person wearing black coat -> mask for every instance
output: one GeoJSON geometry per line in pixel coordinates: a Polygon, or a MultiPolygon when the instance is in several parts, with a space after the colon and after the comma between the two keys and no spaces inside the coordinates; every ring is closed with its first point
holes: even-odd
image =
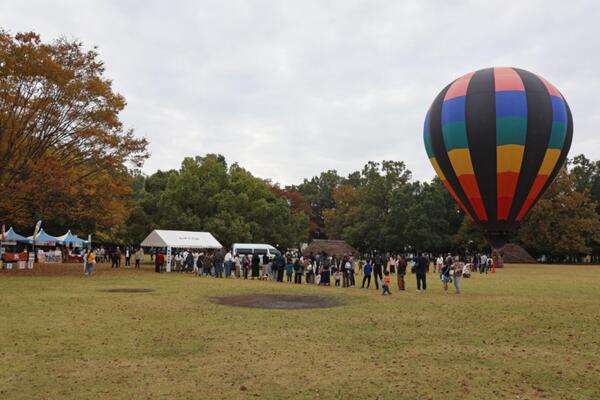
{"type": "Polygon", "coordinates": [[[194,271],[193,270],[194,264],[194,260],[192,252],[188,252],[187,256],[185,260],[185,271],[188,272],[194,271]]]}
{"type": "Polygon", "coordinates": [[[423,254],[416,258],[415,270],[417,283],[417,291],[420,292],[421,290],[425,291],[427,286],[426,283],[426,277],[427,271],[429,264],[429,259],[423,254]]]}
{"type": "Polygon", "coordinates": [[[373,267],[373,276],[375,284],[377,290],[379,290],[379,284],[383,279],[383,262],[381,257],[378,253],[374,258],[373,267]]]}
{"type": "Polygon", "coordinates": [[[252,279],[258,278],[259,276],[260,270],[259,272],[260,264],[260,257],[255,252],[252,257],[252,279]]]}
{"type": "Polygon", "coordinates": [[[283,282],[284,271],[286,263],[284,256],[280,253],[281,254],[276,255],[273,260],[273,267],[274,273],[278,282],[283,282]]]}

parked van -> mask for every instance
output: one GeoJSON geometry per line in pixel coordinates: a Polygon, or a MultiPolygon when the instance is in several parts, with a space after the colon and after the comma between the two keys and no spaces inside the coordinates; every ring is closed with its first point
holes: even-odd
{"type": "Polygon", "coordinates": [[[233,253],[237,255],[247,255],[258,254],[260,257],[266,254],[269,256],[270,260],[281,253],[273,246],[267,244],[247,243],[234,243],[232,247],[233,253]]]}

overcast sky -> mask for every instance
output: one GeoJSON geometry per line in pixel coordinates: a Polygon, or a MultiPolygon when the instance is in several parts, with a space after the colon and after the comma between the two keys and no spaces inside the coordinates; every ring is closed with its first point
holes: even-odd
{"type": "Polygon", "coordinates": [[[431,179],[434,174],[422,144],[422,125],[425,113],[436,94],[449,82],[467,72],[490,66],[516,66],[540,74],[557,86],[572,107],[575,128],[571,156],[582,153],[593,159],[600,159],[600,1],[334,1],[48,1],[3,0],[0,9],[0,26],[13,33],[34,30],[46,41],[62,35],[96,46],[106,65],[106,76],[114,80],[114,89],[126,97],[128,105],[122,116],[127,126],[149,139],[151,155],[144,168],[145,173],[179,167],[184,156],[224,153],[229,163],[236,161],[256,175],[285,184],[298,183],[325,170],[334,168],[342,175],[361,168],[367,160],[402,159],[417,179],[431,179]]]}

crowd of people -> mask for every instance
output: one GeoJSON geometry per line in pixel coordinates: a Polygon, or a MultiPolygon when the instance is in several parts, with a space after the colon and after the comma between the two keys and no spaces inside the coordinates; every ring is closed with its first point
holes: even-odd
{"type": "MultiPolygon", "coordinates": [[[[373,283],[376,290],[382,289],[382,294],[392,294],[390,287],[391,275],[395,275],[399,292],[406,290],[406,272],[415,274],[417,292],[427,291],[427,273],[438,274],[446,294],[450,283],[454,285],[456,294],[461,293],[462,278],[470,278],[472,273],[486,274],[502,264],[502,256],[496,253],[491,257],[481,254],[465,257],[450,254],[435,256],[428,254],[411,255],[367,254],[357,257],[351,255],[331,256],[324,253],[304,255],[291,252],[277,254],[272,258],[265,254],[236,254],[227,250],[212,251],[182,250],[174,253],[172,259],[172,271],[192,273],[200,277],[251,279],[314,285],[352,288],[357,286],[357,275],[362,277],[360,288],[369,289],[373,283]]],[[[108,255],[112,268],[119,268],[121,258],[125,255],[125,266],[131,266],[130,259],[133,255],[135,262],[135,268],[139,268],[144,255],[143,248],[132,249],[127,247],[122,250],[117,247],[108,251],[102,248],[90,252],[86,257],[86,273],[91,275],[93,267],[90,260],[95,261],[104,252],[108,255]]],[[[150,254],[157,273],[164,272],[166,261],[165,252],[160,249],[151,249],[150,254]]]]}

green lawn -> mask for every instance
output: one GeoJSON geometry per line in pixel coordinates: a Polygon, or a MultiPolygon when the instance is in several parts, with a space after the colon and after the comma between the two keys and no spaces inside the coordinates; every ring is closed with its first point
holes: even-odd
{"type": "Polygon", "coordinates": [[[373,290],[327,288],[253,281],[208,279],[173,273],[159,275],[149,271],[107,271],[90,279],[79,276],[30,276],[0,275],[0,399],[140,399],[275,398],[504,399],[600,399],[600,267],[566,266],[510,266],[495,274],[463,280],[463,295],[443,295],[440,282],[430,273],[428,293],[415,293],[414,276],[408,276],[408,291],[399,294],[392,280],[392,297],[373,290]],[[337,308],[282,311],[227,307],[207,302],[209,296],[257,292],[339,296],[347,305],[337,308]],[[139,287],[156,289],[153,293],[124,294],[102,292],[102,288],[139,287]]]}

